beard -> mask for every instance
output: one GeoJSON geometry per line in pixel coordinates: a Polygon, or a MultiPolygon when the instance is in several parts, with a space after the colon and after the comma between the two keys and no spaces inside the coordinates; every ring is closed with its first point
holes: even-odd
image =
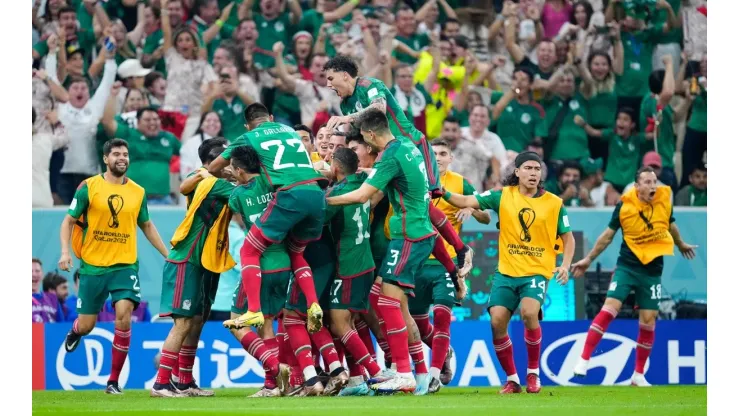
{"type": "Polygon", "coordinates": [[[117,177],[121,177],[125,175],[129,166],[128,162],[127,164],[126,162],[125,166],[126,167],[120,168],[114,163],[108,165],[108,169],[110,173],[117,177]]]}

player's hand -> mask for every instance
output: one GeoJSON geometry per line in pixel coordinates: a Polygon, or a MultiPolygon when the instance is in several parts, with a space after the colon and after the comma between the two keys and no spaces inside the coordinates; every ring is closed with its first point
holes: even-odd
{"type": "Polygon", "coordinates": [[[556,273],[555,277],[557,281],[560,285],[566,285],[569,279],[569,271],[567,267],[562,265],[557,267],[556,267],[554,272],[556,273]]]}
{"type": "Polygon", "coordinates": [[[466,298],[468,292],[468,288],[465,279],[459,278],[458,277],[457,282],[456,298],[459,302],[466,298]]]}
{"type": "Polygon", "coordinates": [[[335,130],[339,125],[345,124],[349,122],[349,117],[345,116],[332,116],[329,120],[326,127],[331,131],[335,130]]]}
{"type": "Polygon", "coordinates": [[[64,271],[70,271],[73,267],[73,265],[71,257],[68,253],[62,253],[62,254],[59,261],[58,262],[58,268],[64,271]]]}
{"type": "Polygon", "coordinates": [[[584,276],[587,269],[590,267],[591,261],[587,256],[586,258],[582,259],[571,266],[571,271],[576,279],[584,276]]]}
{"type": "Polygon", "coordinates": [[[458,221],[462,223],[463,223],[472,216],[473,209],[471,208],[465,208],[456,212],[455,216],[458,221]]]}
{"type": "Polygon", "coordinates": [[[678,248],[684,258],[691,260],[695,257],[695,253],[694,249],[698,248],[698,245],[693,245],[686,243],[682,241],[682,242],[678,244],[678,248]]]}

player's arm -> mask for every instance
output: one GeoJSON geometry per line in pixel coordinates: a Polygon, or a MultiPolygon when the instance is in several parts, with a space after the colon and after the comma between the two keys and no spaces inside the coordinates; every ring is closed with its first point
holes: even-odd
{"type": "Polygon", "coordinates": [[[560,268],[564,269],[565,281],[567,281],[567,273],[570,268],[574,254],[575,248],[575,240],[570,227],[567,211],[565,207],[561,206],[559,214],[558,225],[558,234],[563,241],[563,260],[560,268]]]}
{"type": "Polygon", "coordinates": [[[677,246],[682,255],[686,258],[690,260],[695,257],[695,253],[694,249],[698,248],[698,245],[693,245],[689,244],[682,240],[678,227],[671,212],[669,231],[674,240],[675,245],[677,246]]]}
{"type": "Polygon", "coordinates": [[[369,106],[353,114],[345,116],[335,116],[331,117],[327,124],[327,129],[334,130],[338,126],[342,124],[354,124],[366,113],[373,109],[379,110],[385,114],[386,110],[387,101],[380,91],[379,94],[371,102],[369,106]]]}
{"type": "Polygon", "coordinates": [[[142,201],[137,220],[139,227],[142,231],[147,239],[160,253],[165,259],[169,253],[164,243],[154,224],[150,219],[148,210],[146,194],[142,200],[142,201]]]}
{"type": "Polygon", "coordinates": [[[60,230],[60,241],[61,255],[58,264],[59,268],[65,271],[69,271],[72,267],[72,263],[69,248],[73,228],[78,219],[87,211],[89,205],[88,190],[86,182],[83,182],[76,191],[67,213],[64,218],[60,230]]]}
{"type": "Polygon", "coordinates": [[[327,198],[327,205],[340,205],[363,204],[369,200],[379,190],[376,187],[365,182],[357,190],[338,196],[327,198]]]}
{"type": "MultiPolygon", "coordinates": [[[[463,222],[467,220],[471,215],[480,223],[485,224],[489,224],[491,220],[490,214],[485,210],[475,209],[471,208],[467,208],[459,211],[455,214],[459,221],[463,222]]],[[[468,195],[472,196],[477,194],[475,188],[466,180],[468,179],[463,178],[463,195],[468,196],[468,195]]]]}
{"type": "Polygon", "coordinates": [[[480,209],[480,205],[475,195],[463,195],[452,193],[448,191],[444,194],[443,199],[452,205],[458,208],[463,209],[467,208],[480,209]]]}
{"type": "Polygon", "coordinates": [[[571,269],[573,273],[574,277],[582,277],[590,266],[591,262],[597,258],[612,242],[617,231],[621,226],[619,215],[622,205],[622,201],[616,206],[611,219],[607,228],[598,238],[594,246],[585,258],[572,265],[571,269]]]}
{"type": "Polygon", "coordinates": [[[186,195],[194,191],[195,188],[199,182],[213,175],[209,171],[205,169],[199,169],[197,173],[190,176],[184,179],[180,186],[179,190],[182,195],[186,195]]]}

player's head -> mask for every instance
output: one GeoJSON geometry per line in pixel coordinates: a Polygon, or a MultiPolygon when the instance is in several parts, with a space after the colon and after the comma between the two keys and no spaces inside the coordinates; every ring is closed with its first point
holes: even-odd
{"type": "Polygon", "coordinates": [[[300,137],[306,151],[310,153],[314,152],[314,137],[311,129],[306,126],[302,124],[298,124],[292,128],[297,132],[300,137]]]}
{"type": "Polygon", "coordinates": [[[42,284],[42,288],[43,292],[50,292],[56,295],[60,302],[64,302],[69,294],[69,290],[67,280],[62,276],[55,272],[49,272],[44,278],[42,284]]]}
{"type": "Polygon", "coordinates": [[[339,149],[346,147],[346,134],[342,132],[335,131],[330,138],[328,146],[328,153],[331,159],[335,152],[339,149]]]}
{"type": "Polygon", "coordinates": [[[270,112],[266,106],[260,103],[253,103],[246,107],[244,114],[247,129],[251,130],[257,127],[261,124],[265,122],[273,121],[273,117],[270,112]]]}
{"type": "Polygon", "coordinates": [[[129,156],[128,143],[122,139],[114,138],[116,139],[111,139],[106,142],[103,147],[103,160],[107,167],[109,172],[116,177],[124,176],[129,166],[129,156]]]}
{"type": "Polygon", "coordinates": [[[207,167],[212,162],[224,151],[227,146],[227,141],[223,138],[213,138],[203,141],[198,149],[198,154],[202,164],[207,167]]]}
{"type": "Polygon", "coordinates": [[[360,128],[363,139],[376,151],[380,152],[393,137],[390,131],[388,121],[385,114],[381,111],[373,108],[364,113],[360,119],[360,128]]]}
{"type": "Polygon", "coordinates": [[[326,72],[327,86],[335,91],[339,97],[343,98],[351,96],[354,91],[356,78],[358,74],[358,65],[351,57],[343,55],[337,55],[328,61],[324,66],[324,71],[326,72]]]}
{"type": "Polygon", "coordinates": [[[635,177],[635,185],[639,199],[645,202],[652,202],[653,199],[657,190],[657,186],[658,179],[655,170],[649,166],[644,166],[637,170],[635,177]]]}
{"type": "Polygon", "coordinates": [[[345,147],[343,147],[336,150],[333,155],[333,159],[331,165],[331,171],[335,178],[339,179],[356,173],[359,163],[358,156],[351,150],[345,147]]]}
{"type": "Polygon", "coordinates": [[[359,166],[363,168],[370,168],[374,162],[377,155],[373,150],[371,146],[367,144],[361,136],[347,137],[347,147],[351,150],[357,154],[359,162],[359,166]]]}
{"type": "Polygon", "coordinates": [[[244,184],[254,177],[260,174],[260,163],[257,151],[252,146],[241,146],[234,148],[231,154],[231,166],[237,180],[240,184],[244,184]]]}
{"type": "Polygon", "coordinates": [[[453,157],[450,145],[445,139],[437,139],[433,140],[431,144],[435,155],[437,163],[440,173],[446,172],[449,166],[453,159],[453,157]]]}
{"type": "Polygon", "coordinates": [[[535,190],[541,187],[542,169],[543,162],[537,153],[525,151],[521,153],[515,158],[514,165],[515,167],[511,174],[504,178],[503,186],[523,186],[529,191],[535,190]]]}

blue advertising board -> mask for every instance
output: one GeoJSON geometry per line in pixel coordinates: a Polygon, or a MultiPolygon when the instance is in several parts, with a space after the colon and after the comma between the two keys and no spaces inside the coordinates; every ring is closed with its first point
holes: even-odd
{"type": "MultiPolygon", "coordinates": [[[[584,344],[590,321],[542,322],[543,333],[540,376],[543,385],[627,385],[634,369],[635,345],[638,323],[633,320],[618,320],[613,322],[594,354],[587,378],[573,379],[572,370],[584,344]]],[[[104,389],[110,372],[113,324],[101,324],[89,335],[83,338],[75,352],[67,354],[62,345],[70,324],[45,324],[44,329],[45,378],[47,390],[104,389]]],[[[706,320],[658,321],[651,357],[647,364],[646,379],[653,384],[706,384],[707,337],[706,320]]],[[[259,362],[247,354],[240,344],[220,324],[209,322],[204,328],[192,373],[201,386],[210,388],[231,387],[256,387],[262,385],[264,372],[259,362]]],[[[492,346],[490,324],[482,321],[453,322],[451,344],[455,351],[452,363],[455,374],[450,386],[497,386],[507,379],[497,360],[492,346]]],[[[156,376],[155,360],[171,327],[170,323],[138,323],[133,325],[129,356],[118,381],[128,389],[151,388],[156,376]]],[[[521,322],[511,322],[510,334],[515,350],[515,360],[521,379],[525,376],[527,357],[521,322]]],[[[427,361],[431,352],[425,347],[427,361]]]]}

